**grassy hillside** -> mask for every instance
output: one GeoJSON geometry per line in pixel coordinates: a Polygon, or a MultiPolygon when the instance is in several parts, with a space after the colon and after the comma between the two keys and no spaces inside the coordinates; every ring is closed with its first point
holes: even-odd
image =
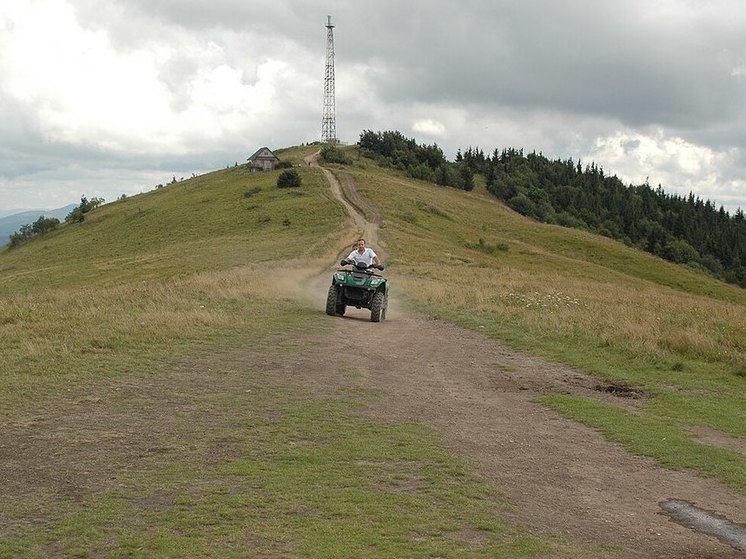
{"type": "Polygon", "coordinates": [[[302,242],[315,252],[331,247],[331,236],[346,217],[343,209],[332,203],[320,174],[302,169],[304,189],[284,191],[275,188],[277,173],[251,175],[243,166],[215,172],[168,185],[160,189],[108,204],[89,214],[84,223],[63,227],[17,250],[4,251],[0,267],[3,293],[31,292],[38,289],[120,283],[124,281],[171,277],[209,270],[224,270],[240,264],[299,257],[296,242],[302,242]]]}
{"type": "Polygon", "coordinates": [[[53,388],[63,378],[66,383],[94,375],[111,375],[138,362],[151,362],[154,354],[170,353],[204,338],[223,337],[267,327],[252,319],[258,306],[262,320],[272,321],[274,301],[297,296],[295,283],[277,281],[283,270],[297,266],[297,276],[315,273],[336,257],[348,219],[344,210],[334,203],[320,172],[299,168],[303,178],[303,189],[286,191],[275,188],[277,173],[249,174],[241,166],[179,182],[154,191],[103,206],[90,213],[82,224],[66,225],[19,248],[0,252],[0,326],[4,367],[0,400],[12,402],[23,392],[53,388]]]}
{"type": "Polygon", "coordinates": [[[636,415],[618,407],[571,396],[548,397],[545,402],[567,415],[602,430],[609,438],[622,442],[633,452],[649,455],[672,468],[692,468],[746,490],[746,462],[740,453],[701,445],[689,435],[703,427],[734,438],[734,447],[746,434],[746,291],[599,236],[556,226],[543,225],[524,218],[491,199],[482,188],[468,194],[386,173],[362,159],[350,171],[364,196],[379,207],[386,219],[381,230],[395,267],[398,288],[420,310],[504,340],[519,348],[584,368],[604,380],[599,389],[643,396],[636,415]]]}
{"type": "MultiPolygon", "coordinates": [[[[360,192],[382,211],[381,240],[397,299],[431,315],[487,334],[520,348],[588,369],[608,385],[627,386],[643,396],[634,408],[566,395],[548,395],[545,404],[596,428],[634,452],[655,457],[666,467],[693,469],[746,493],[746,459],[737,452],[698,443],[694,433],[701,428],[738,441],[746,435],[746,292],[591,234],[530,222],[490,198],[482,187],[467,193],[399,177],[358,158],[353,165],[334,169],[353,176],[360,192]]],[[[323,302],[307,298],[298,284],[328,268],[356,233],[351,220],[332,196],[320,170],[301,165],[302,189],[276,189],[278,172],[247,174],[243,167],[221,170],[100,207],[88,214],[84,223],[65,226],[16,249],[0,251],[0,410],[8,425],[20,425],[41,406],[59,407],[68,393],[93,394],[95,386],[118,380],[153,382],[174,369],[185,356],[204,356],[206,368],[215,350],[251,349],[264,356],[275,350],[303,351],[292,344],[292,332],[323,332],[329,323],[319,318],[323,302]]],[[[285,422],[258,421],[258,432],[236,435],[248,450],[283,446],[289,438],[314,438],[314,429],[328,430],[330,421],[345,433],[345,457],[329,463],[329,457],[279,453],[268,470],[257,471],[245,457],[213,470],[195,458],[195,463],[177,462],[138,478],[138,491],[104,493],[86,504],[92,512],[83,513],[66,498],[5,504],[0,517],[17,520],[0,549],[0,558],[30,545],[42,557],[49,538],[74,542],[65,553],[75,555],[74,547],[107,549],[107,530],[118,526],[117,541],[154,541],[178,557],[206,556],[222,541],[219,556],[230,556],[231,522],[217,541],[203,525],[188,539],[189,523],[241,517],[255,524],[266,540],[255,544],[269,556],[287,556],[288,550],[271,535],[297,529],[322,550],[338,544],[338,533],[321,534],[319,526],[294,516],[284,524],[286,499],[311,499],[302,485],[281,488],[299,463],[322,464],[330,489],[361,472],[334,469],[340,464],[377,459],[357,456],[361,445],[389,455],[404,447],[412,455],[401,461],[427,460],[436,473],[432,495],[439,502],[410,501],[412,517],[402,521],[385,502],[367,512],[396,532],[402,522],[421,521],[418,534],[452,525],[453,514],[486,490],[438,450],[436,438],[413,427],[381,429],[352,420],[343,406],[303,401],[289,388],[264,377],[252,390],[250,407],[255,414],[281,407],[285,422]],[[272,502],[268,511],[246,519],[246,505],[231,489],[199,480],[204,468],[216,475],[239,475],[273,480],[268,492],[294,491],[272,502]],[[193,486],[158,526],[158,538],[131,520],[133,503],[156,499],[161,492],[178,491],[191,480],[210,496],[199,499],[193,486]],[[55,520],[41,531],[30,520],[42,510],[55,520]],[[457,472],[464,484],[454,489],[443,472],[457,472]],[[198,519],[178,515],[186,510],[205,516],[198,519]]],[[[495,540],[485,539],[482,556],[532,557],[548,552],[546,543],[493,523],[485,502],[468,511],[495,540]]],[[[311,146],[280,151],[279,156],[297,163],[318,148],[311,146]]],[[[428,551],[433,555],[456,556],[447,538],[428,551]]],[[[405,537],[389,551],[394,556],[410,556],[405,537]]],[[[198,439],[212,424],[198,422],[186,436],[198,439]]],[[[349,526],[339,528],[364,542],[353,516],[349,526]]],[[[153,544],[141,556],[162,554],[153,544]]],[[[367,503],[369,494],[354,497],[367,503]]]]}

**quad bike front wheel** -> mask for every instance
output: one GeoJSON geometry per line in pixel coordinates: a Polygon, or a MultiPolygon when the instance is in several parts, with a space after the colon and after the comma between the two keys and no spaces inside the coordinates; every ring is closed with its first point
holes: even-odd
{"type": "Polygon", "coordinates": [[[386,295],[381,292],[376,292],[371,302],[371,322],[378,322],[385,319],[386,303],[386,295]]]}
{"type": "Polygon", "coordinates": [[[337,295],[339,287],[334,284],[330,286],[326,302],[326,306],[325,310],[327,314],[331,316],[338,315],[345,315],[346,305],[344,304],[337,304],[337,295]]]}
{"type": "Polygon", "coordinates": [[[337,286],[333,284],[329,288],[326,302],[326,306],[325,310],[327,315],[334,316],[337,312],[338,308],[337,301],[337,286]]]}

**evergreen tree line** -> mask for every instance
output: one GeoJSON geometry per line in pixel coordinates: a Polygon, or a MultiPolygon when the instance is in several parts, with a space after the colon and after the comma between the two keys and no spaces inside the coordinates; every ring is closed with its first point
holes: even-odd
{"type": "Polygon", "coordinates": [[[448,162],[438,144],[428,145],[418,145],[414,139],[407,139],[400,133],[396,131],[377,132],[365,131],[361,134],[359,144],[362,155],[373,159],[381,165],[399,170],[413,178],[469,191],[474,188],[474,173],[470,167],[462,162],[448,162]]]}
{"type": "Polygon", "coordinates": [[[481,150],[469,148],[455,159],[464,163],[474,172],[484,175],[488,190],[518,212],[543,222],[589,230],[640,248],[671,261],[699,268],[729,282],[746,288],[746,220],[742,208],[732,216],[721,207],[717,208],[708,200],[704,201],[691,193],[687,196],[665,194],[660,184],[655,190],[647,184],[625,186],[617,176],[607,176],[602,168],[593,163],[585,166],[571,159],[554,161],[534,152],[525,155],[522,149],[507,148],[486,157],[481,150]]]}
{"type": "Polygon", "coordinates": [[[626,186],[617,176],[608,176],[594,163],[585,166],[572,160],[550,160],[540,153],[525,154],[522,149],[508,148],[485,155],[481,149],[469,147],[463,154],[459,151],[454,162],[448,162],[438,145],[420,145],[396,131],[379,132],[364,131],[360,137],[361,154],[389,167],[397,169],[414,178],[466,190],[473,189],[475,175],[483,175],[489,191],[519,213],[542,222],[589,230],[650,252],[668,260],[698,268],[731,283],[746,287],[746,219],[741,208],[732,216],[721,207],[693,195],[683,196],[666,194],[659,184],[655,190],[647,184],[626,186]]]}

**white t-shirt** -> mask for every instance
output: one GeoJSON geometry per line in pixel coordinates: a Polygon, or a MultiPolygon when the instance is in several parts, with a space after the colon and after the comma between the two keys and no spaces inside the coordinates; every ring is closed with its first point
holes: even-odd
{"type": "Polygon", "coordinates": [[[347,260],[356,263],[363,262],[369,266],[373,263],[373,259],[377,257],[376,253],[370,248],[366,248],[362,254],[357,250],[353,250],[347,258],[347,260]]]}

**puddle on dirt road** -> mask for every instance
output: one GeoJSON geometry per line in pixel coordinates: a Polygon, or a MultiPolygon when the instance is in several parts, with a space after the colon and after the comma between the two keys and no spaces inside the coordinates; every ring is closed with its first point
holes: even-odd
{"type": "Polygon", "coordinates": [[[699,532],[716,537],[722,542],[746,553],[746,525],[735,523],[722,516],[695,506],[685,500],[669,499],[658,504],[672,520],[684,526],[699,532]]]}

